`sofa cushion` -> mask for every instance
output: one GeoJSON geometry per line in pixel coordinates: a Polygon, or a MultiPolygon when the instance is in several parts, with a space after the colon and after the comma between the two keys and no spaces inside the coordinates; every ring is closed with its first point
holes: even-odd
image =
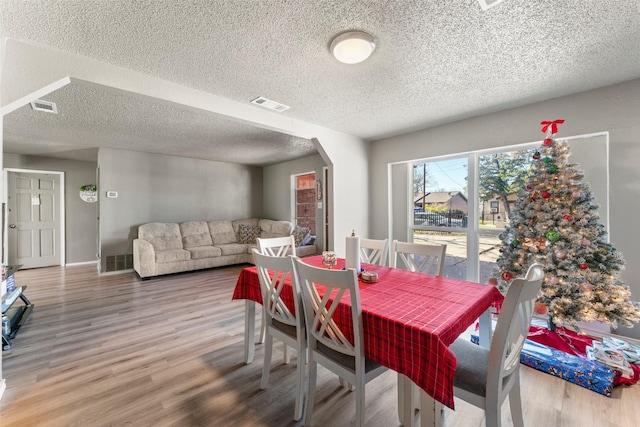
{"type": "Polygon", "coordinates": [[[247,244],[232,243],[230,244],[221,245],[217,246],[221,251],[223,256],[224,255],[229,255],[246,254],[247,252],[247,244]]]}
{"type": "Polygon", "coordinates": [[[222,255],[222,251],[219,247],[209,246],[200,246],[198,247],[184,248],[191,253],[191,259],[201,259],[208,258],[217,257],[222,255]]]}
{"type": "Polygon", "coordinates": [[[261,236],[261,229],[258,225],[240,224],[238,230],[237,235],[237,239],[238,243],[247,244],[252,244],[256,243],[256,239],[261,236]]]}
{"type": "Polygon", "coordinates": [[[260,237],[264,238],[285,237],[291,235],[293,228],[293,224],[288,221],[277,221],[266,219],[260,219],[258,224],[259,224],[262,230],[260,237]]]}
{"type": "Polygon", "coordinates": [[[232,224],[234,231],[237,234],[239,230],[240,225],[244,225],[257,226],[259,225],[259,219],[257,218],[247,218],[249,219],[245,219],[237,220],[233,221],[232,224]]]}
{"type": "Polygon", "coordinates": [[[292,233],[293,236],[295,241],[295,246],[300,246],[302,243],[304,239],[310,232],[310,228],[304,227],[303,227],[296,225],[292,233]]]}
{"type": "Polygon", "coordinates": [[[233,228],[231,221],[223,220],[225,221],[212,221],[208,222],[208,227],[213,241],[213,245],[218,246],[231,243],[236,243],[237,239],[236,234],[233,228]]]}
{"type": "Polygon", "coordinates": [[[151,243],[156,251],[175,249],[182,249],[183,247],[180,229],[177,223],[150,223],[139,226],[138,231],[138,237],[151,243]]]}
{"type": "Polygon", "coordinates": [[[156,250],[155,255],[155,261],[158,263],[162,263],[182,261],[186,261],[190,260],[190,252],[182,249],[170,249],[168,250],[156,250]]]}
{"type": "Polygon", "coordinates": [[[212,246],[213,242],[211,236],[207,223],[204,221],[192,221],[188,222],[182,223],[179,226],[182,237],[183,248],[190,248],[204,246],[212,246]]]}

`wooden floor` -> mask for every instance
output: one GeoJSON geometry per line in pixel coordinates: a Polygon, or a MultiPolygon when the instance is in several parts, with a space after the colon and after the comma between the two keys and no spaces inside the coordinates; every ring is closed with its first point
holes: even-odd
{"type": "MultiPolygon", "coordinates": [[[[14,341],[12,350],[3,352],[3,372],[7,387],[0,403],[0,425],[8,426],[293,426],[295,354],[290,365],[283,365],[279,345],[275,346],[270,383],[266,390],[259,390],[263,353],[262,345],[257,345],[255,361],[249,365],[243,364],[243,302],[230,300],[241,265],[141,281],[133,272],[99,277],[93,265],[63,268],[59,267],[19,271],[16,275],[17,285],[28,285],[27,295],[35,305],[34,311],[14,341]]],[[[522,373],[525,425],[539,427],[580,426],[640,426],[640,394],[638,386],[614,389],[613,397],[609,398],[523,366],[522,373]]],[[[339,386],[337,378],[320,367],[314,426],[348,426],[355,412],[354,395],[339,386]]],[[[396,406],[396,374],[390,371],[367,385],[366,422],[368,426],[398,426],[396,406]]],[[[460,401],[456,401],[456,411],[447,411],[446,420],[448,426],[484,427],[483,412],[460,401]]],[[[504,408],[504,426],[511,425],[508,404],[504,408]]]]}

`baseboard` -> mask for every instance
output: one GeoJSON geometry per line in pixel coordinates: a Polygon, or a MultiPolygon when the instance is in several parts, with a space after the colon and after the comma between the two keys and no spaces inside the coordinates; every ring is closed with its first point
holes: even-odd
{"type": "Polygon", "coordinates": [[[80,266],[85,265],[89,265],[96,264],[99,262],[96,260],[94,261],[90,261],[71,263],[66,263],[65,266],[66,267],[80,266]]]}
{"type": "Polygon", "coordinates": [[[99,272],[99,275],[101,276],[114,275],[116,274],[131,273],[136,271],[133,269],[128,269],[124,270],[119,270],[107,272],[99,272]]]}

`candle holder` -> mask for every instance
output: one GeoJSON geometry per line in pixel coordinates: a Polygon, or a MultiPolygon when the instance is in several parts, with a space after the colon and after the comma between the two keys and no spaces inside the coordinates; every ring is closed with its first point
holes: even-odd
{"type": "Polygon", "coordinates": [[[332,269],[335,264],[336,266],[337,260],[337,258],[335,252],[331,251],[323,251],[322,256],[322,261],[323,265],[327,266],[328,269],[332,269]]]}

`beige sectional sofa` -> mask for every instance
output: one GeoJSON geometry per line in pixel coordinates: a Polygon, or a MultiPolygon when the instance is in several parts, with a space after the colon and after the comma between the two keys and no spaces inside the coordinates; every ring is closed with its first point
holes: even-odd
{"type": "Polygon", "coordinates": [[[293,234],[296,241],[296,255],[302,257],[316,254],[315,240],[309,233],[309,229],[295,226],[290,221],[278,221],[266,219],[251,218],[234,221],[223,220],[217,221],[193,221],[181,223],[148,223],[138,227],[138,237],[133,242],[133,262],[135,271],[144,279],[161,275],[242,263],[253,263],[251,251],[256,245],[256,237],[266,238],[287,236],[293,234]]]}

